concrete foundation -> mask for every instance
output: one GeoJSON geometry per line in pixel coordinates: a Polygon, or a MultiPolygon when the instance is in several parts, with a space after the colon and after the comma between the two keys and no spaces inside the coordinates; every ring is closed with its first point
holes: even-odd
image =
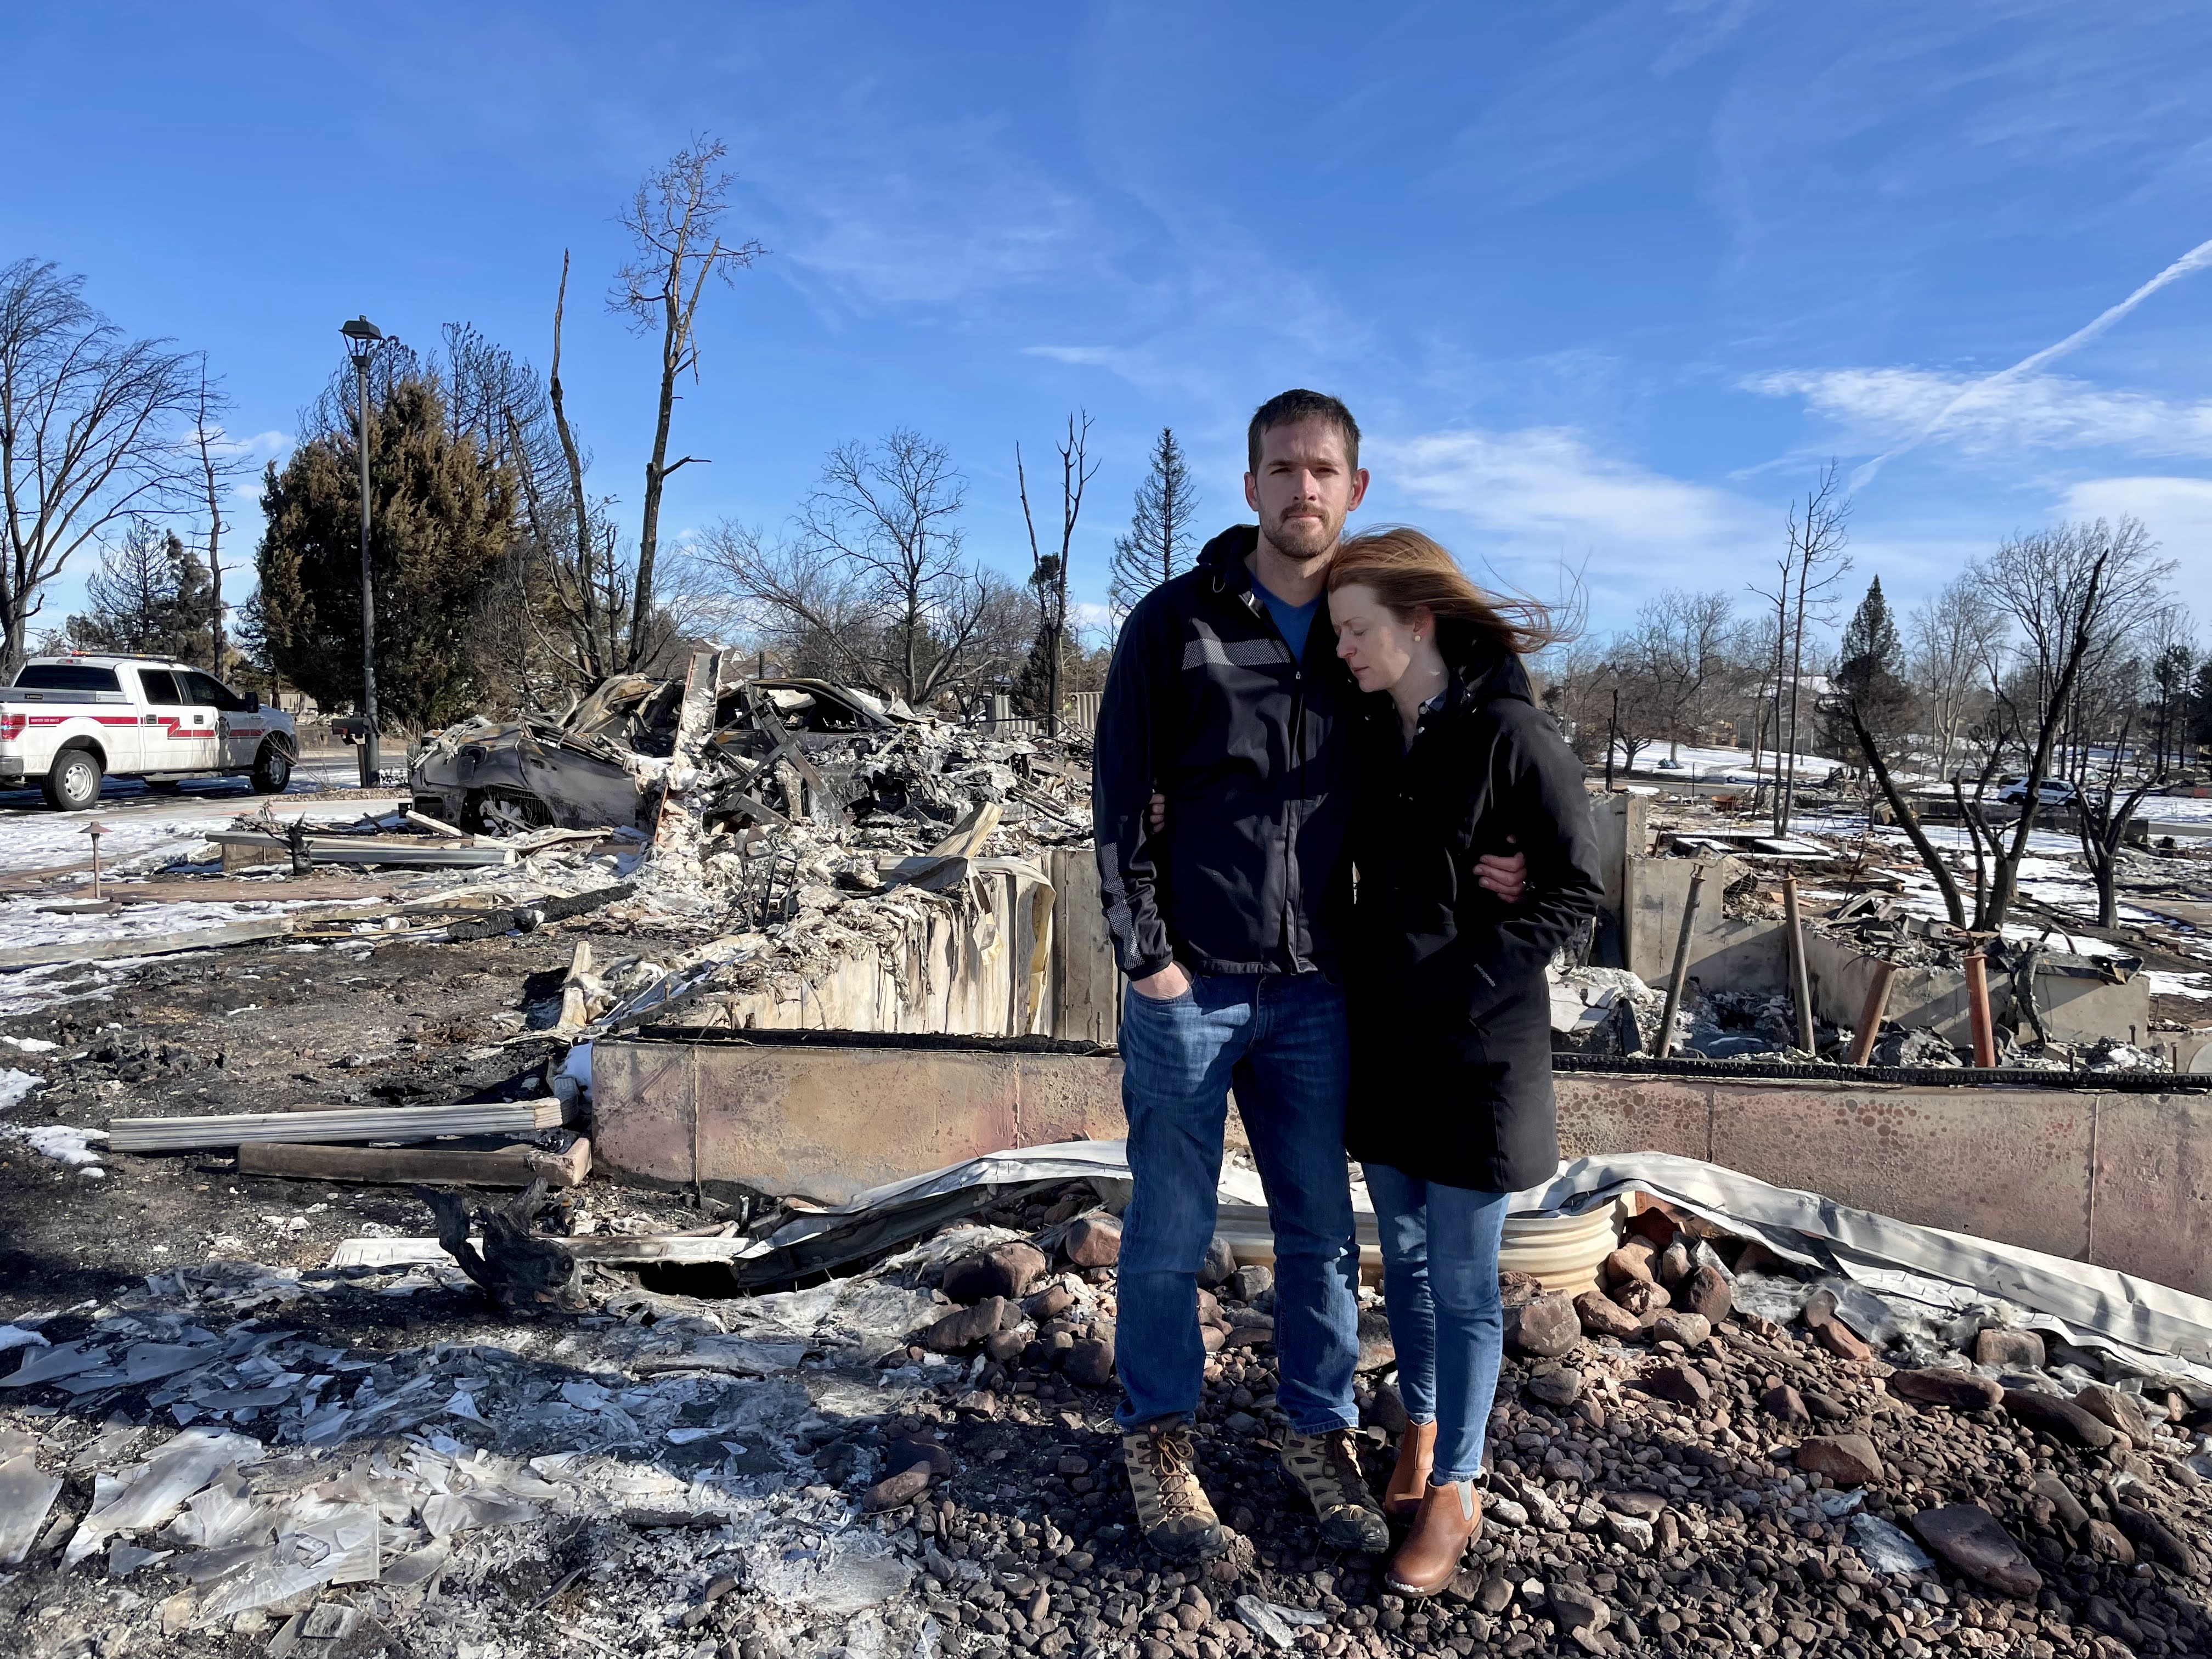
{"type": "MultiPolygon", "coordinates": [[[[2035,994],[2046,1030],[2054,1040],[2069,1043],[2110,1039],[2150,1045],[2149,981],[2139,974],[2122,983],[2046,969],[2036,975],[2035,994]]],[[[1928,1029],[1957,1047],[1972,1042],[1966,975],[1960,968],[1899,967],[1893,979],[1884,1020],[1896,1026],[1928,1029]]],[[[1853,1029],[1861,1018],[1878,958],[1844,940],[1808,930],[1807,957],[1817,1017],[1853,1029]]],[[[2016,1023],[2010,978],[1995,973],[1989,985],[1993,1022],[2002,1028],[2016,1023]]]]}
{"type": "Polygon", "coordinates": [[[1772,921],[1737,921],[1723,914],[1723,890],[1746,873],[1748,866],[1740,860],[1629,856],[1624,868],[1624,952],[1626,966],[1649,984],[1665,987],[1671,978],[1682,916],[1693,873],[1703,869],[1706,877],[1692,936],[1686,975],[1708,991],[1779,992],[1787,987],[1787,946],[1783,927],[1772,921]]]}
{"type": "MultiPolygon", "coordinates": [[[[1565,1155],[1651,1151],[1694,1157],[1867,1210],[2112,1267],[2199,1295],[2212,1295],[2212,1096],[2027,1088],[1911,1088],[1817,1081],[1713,1080],[1576,1073],[1556,1078],[1565,1155]]],[[[1042,1039],[885,1044],[866,1033],[814,1033],[753,1043],[727,1034],[668,1030],[604,1041],[593,1048],[595,1158],[605,1167],[654,1182],[805,1196],[824,1203],[988,1151],[1078,1138],[1116,1139],[1122,1135],[1119,1058],[1042,1039]]]]}
{"type": "Polygon", "coordinates": [[[1044,1040],[919,1042],[890,1047],[876,1033],[790,1033],[766,1042],[722,1032],[675,1030],[603,1040],[592,1047],[593,1144],[600,1166],[657,1184],[803,1197],[823,1204],[842,1203],[863,1190],[997,1150],[1081,1139],[1119,1139],[1124,1133],[1118,1058],[1044,1040]]]}

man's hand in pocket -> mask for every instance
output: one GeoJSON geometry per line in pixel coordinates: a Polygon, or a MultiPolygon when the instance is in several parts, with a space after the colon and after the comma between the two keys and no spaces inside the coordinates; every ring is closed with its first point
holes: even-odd
{"type": "Polygon", "coordinates": [[[1190,989],[1189,977],[1178,963],[1170,963],[1167,967],[1154,974],[1133,981],[1133,988],[1139,994],[1149,1000],[1167,1000],[1181,996],[1190,989]]]}

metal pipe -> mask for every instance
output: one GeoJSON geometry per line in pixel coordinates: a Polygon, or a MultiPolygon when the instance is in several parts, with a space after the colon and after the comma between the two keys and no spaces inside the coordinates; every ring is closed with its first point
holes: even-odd
{"type": "Polygon", "coordinates": [[[1693,871],[1686,898],[1674,960],[1673,971],[1664,1006],[1656,1057],[1665,1059],[1671,1052],[1674,1042],[1674,1024],[1685,984],[1694,921],[1699,904],[1706,872],[1701,865],[1693,871]]]}
{"type": "Polygon", "coordinates": [[[1978,1067],[1993,1067],[1996,1063],[1993,1027],[1989,999],[1985,955],[1979,951],[1968,952],[1964,958],[1974,1062],[1978,1067]]]}
{"type": "Polygon", "coordinates": [[[359,479],[361,509],[361,595],[363,653],[363,713],[365,726],[360,762],[360,786],[366,790],[376,787],[380,772],[378,706],[374,656],[374,607],[371,564],[371,510],[369,471],[369,351],[366,344],[352,356],[357,376],[359,421],[359,479]]]}
{"type": "Polygon", "coordinates": [[[1881,960],[1875,964],[1875,974],[1849,1053],[1849,1065],[1863,1066],[1868,1063],[1884,1013],[1897,969],[1894,963],[1881,960]]]}
{"type": "Polygon", "coordinates": [[[1817,1032],[1810,993],[1808,965],[1806,952],[1796,879],[1794,874],[1785,874],[1784,880],[1786,929],[1790,963],[1792,990],[1799,1030],[1801,1050],[1809,1054],[1817,1054],[1817,1032]]]}

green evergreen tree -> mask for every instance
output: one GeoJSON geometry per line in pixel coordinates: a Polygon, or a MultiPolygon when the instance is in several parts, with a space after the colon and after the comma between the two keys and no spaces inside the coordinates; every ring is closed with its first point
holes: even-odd
{"type": "Polygon", "coordinates": [[[1129,535],[1116,538],[1109,581],[1109,605],[1116,623],[1148,592],[1192,564],[1198,537],[1193,525],[1198,499],[1172,428],[1164,428],[1153,449],[1149,473],[1135,494],[1133,518],[1129,535]]]}
{"type": "MultiPolygon", "coordinates": [[[[377,678],[380,711],[395,723],[435,725],[464,712],[483,695],[470,635],[477,602],[497,577],[517,534],[517,480],[503,460],[486,452],[477,434],[449,430],[441,386],[434,375],[419,371],[393,378],[371,405],[370,481],[377,678]]],[[[263,505],[267,526],[258,552],[260,627],[271,667],[326,709],[356,704],[362,688],[358,457],[351,431],[335,426],[299,447],[281,471],[272,463],[265,474],[263,505]]]]}
{"type": "Polygon", "coordinates": [[[1851,714],[1886,749],[1905,736],[1917,708],[1914,696],[1901,675],[1904,650],[1877,576],[1844,629],[1832,682],[1834,694],[1828,718],[1829,738],[1840,754],[1859,750],[1851,714]]]}
{"type": "Polygon", "coordinates": [[[90,612],[70,616],[64,627],[72,648],[167,656],[208,666],[212,659],[215,606],[209,568],[173,532],[163,532],[144,520],[133,520],[123,541],[104,550],[100,568],[87,582],[90,612]]]}

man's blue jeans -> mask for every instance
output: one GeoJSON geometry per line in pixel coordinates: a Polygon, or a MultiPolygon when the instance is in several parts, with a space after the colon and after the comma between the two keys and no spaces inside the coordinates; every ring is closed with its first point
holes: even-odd
{"type": "Polygon", "coordinates": [[[1126,1213],[1118,1266],[1117,1366],[1127,1397],[1117,1417],[1125,1428],[1196,1411],[1206,1358],[1196,1314],[1196,1277],[1214,1233],[1228,1092],[1232,1084],[1268,1202],[1276,1248],[1274,1338],[1279,1361],[1279,1402],[1297,1432],[1313,1435],[1358,1423],[1352,1388],[1358,1352],[1357,1249],[1343,1133],[1349,1058],[1342,992],[1317,973],[1296,975],[1192,975],[1192,991],[1171,1000],[1152,1000],[1127,988],[1120,1036],[1133,1194],[1126,1213]]]}
{"type": "Polygon", "coordinates": [[[1479,1472],[1502,1358],[1503,1323],[1497,1263],[1509,1195],[1424,1182],[1388,1165],[1369,1162],[1362,1167],[1376,1210],[1383,1257],[1387,1308],[1395,1352],[1400,1393],[1409,1421],[1438,1425],[1431,1481],[1438,1485],[1470,1480],[1479,1472]]]}

